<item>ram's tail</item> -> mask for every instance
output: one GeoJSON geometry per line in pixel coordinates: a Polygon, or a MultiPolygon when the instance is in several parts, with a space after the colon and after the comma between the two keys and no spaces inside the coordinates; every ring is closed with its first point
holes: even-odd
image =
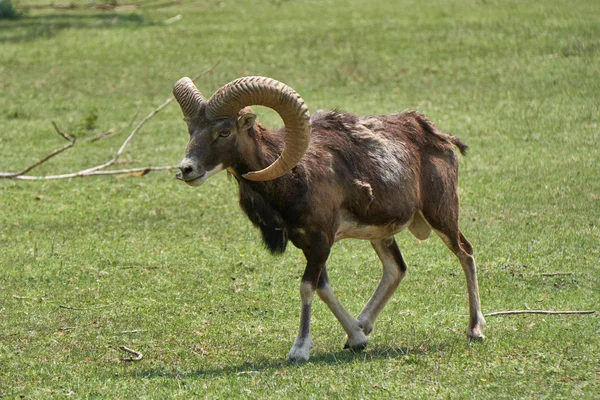
{"type": "Polygon", "coordinates": [[[468,146],[462,142],[459,138],[451,134],[445,134],[448,135],[448,140],[456,146],[459,150],[462,155],[466,155],[467,154],[468,146]]]}
{"type": "Polygon", "coordinates": [[[412,114],[423,130],[425,132],[433,135],[444,141],[448,142],[456,146],[459,150],[462,155],[466,155],[467,153],[468,146],[465,144],[457,137],[452,134],[443,132],[438,129],[433,122],[424,115],[417,111],[410,111],[407,113],[412,114]]]}

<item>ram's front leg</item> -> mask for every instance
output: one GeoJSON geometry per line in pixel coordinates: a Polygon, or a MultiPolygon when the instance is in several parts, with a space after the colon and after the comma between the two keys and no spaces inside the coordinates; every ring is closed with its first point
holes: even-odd
{"type": "Polygon", "coordinates": [[[300,292],[302,305],[301,311],[300,324],[297,338],[289,353],[289,357],[290,361],[307,361],[309,358],[309,353],[313,345],[313,343],[310,333],[310,326],[312,302],[322,272],[325,266],[331,246],[328,241],[326,235],[320,232],[313,232],[302,237],[302,248],[307,260],[307,264],[305,269],[300,288],[300,292]]]}
{"type": "Polygon", "coordinates": [[[310,333],[310,325],[312,301],[314,296],[315,288],[311,282],[307,282],[303,280],[301,284],[300,290],[302,305],[301,311],[300,324],[297,338],[289,353],[289,361],[308,361],[310,351],[313,346],[313,342],[310,333]]]}

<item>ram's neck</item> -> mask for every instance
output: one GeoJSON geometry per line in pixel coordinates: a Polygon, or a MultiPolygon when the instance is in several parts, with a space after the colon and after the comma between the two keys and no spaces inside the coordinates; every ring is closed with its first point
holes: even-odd
{"type": "Polygon", "coordinates": [[[276,160],[282,152],[284,144],[284,133],[283,129],[275,130],[271,130],[256,122],[253,128],[248,131],[248,134],[240,139],[238,149],[239,154],[238,161],[228,170],[239,178],[244,174],[249,172],[256,171],[266,168],[276,160]]]}
{"type": "Polygon", "coordinates": [[[281,253],[285,250],[288,240],[288,225],[281,214],[282,204],[286,197],[279,187],[287,177],[281,177],[274,181],[250,181],[243,178],[243,174],[253,171],[264,169],[277,159],[283,148],[284,143],[282,130],[272,131],[266,128],[257,122],[240,143],[238,150],[240,155],[237,163],[227,170],[234,175],[239,184],[240,194],[240,206],[254,225],[261,231],[264,244],[272,253],[281,253]]]}
{"type": "Polygon", "coordinates": [[[236,176],[239,184],[240,206],[253,224],[260,230],[265,247],[273,253],[281,253],[285,251],[288,240],[288,223],[282,215],[280,202],[285,200],[285,195],[277,196],[273,182],[256,182],[247,180],[236,176]]]}

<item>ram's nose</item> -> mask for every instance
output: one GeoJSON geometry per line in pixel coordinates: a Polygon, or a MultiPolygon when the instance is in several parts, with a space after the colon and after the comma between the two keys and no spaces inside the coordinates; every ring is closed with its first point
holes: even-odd
{"type": "Polygon", "coordinates": [[[179,166],[180,172],[176,174],[176,178],[179,180],[185,180],[185,176],[189,176],[193,171],[193,170],[192,166],[188,165],[181,165],[179,166]]]}
{"type": "Polygon", "coordinates": [[[190,160],[186,159],[184,159],[179,166],[180,172],[176,174],[176,179],[185,181],[193,173],[194,169],[192,164],[190,160]]]}

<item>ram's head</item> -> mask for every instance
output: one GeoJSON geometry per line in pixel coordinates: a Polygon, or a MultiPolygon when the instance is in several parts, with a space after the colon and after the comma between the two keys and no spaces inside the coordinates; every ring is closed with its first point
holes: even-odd
{"type": "Polygon", "coordinates": [[[278,159],[264,169],[244,174],[243,177],[250,180],[263,181],[275,179],[291,171],[302,157],[308,146],[310,135],[309,114],[308,109],[301,97],[292,89],[286,85],[273,79],[261,77],[244,77],[229,83],[218,90],[210,99],[206,100],[190,79],[186,77],[176,82],[173,89],[174,96],[180,105],[187,125],[190,137],[185,156],[179,166],[181,172],[177,174],[177,178],[192,186],[199,186],[211,176],[232,166],[247,155],[240,154],[248,149],[248,130],[253,127],[256,116],[247,106],[260,105],[272,108],[281,116],[285,126],[286,133],[284,150],[278,159]]]}

